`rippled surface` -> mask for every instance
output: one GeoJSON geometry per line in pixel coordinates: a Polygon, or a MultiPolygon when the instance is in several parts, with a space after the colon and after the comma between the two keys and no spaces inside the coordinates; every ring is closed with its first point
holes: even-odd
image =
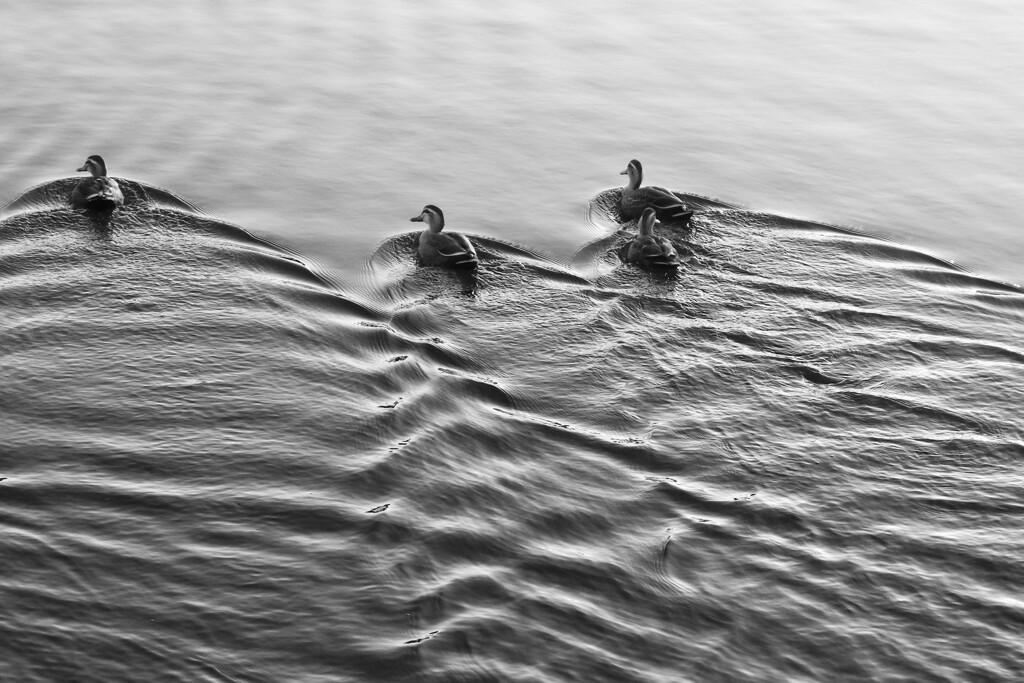
{"type": "Polygon", "coordinates": [[[1022,678],[1022,480],[1024,384],[1024,297],[1020,285],[1024,91],[1010,87],[1024,58],[1020,7],[997,2],[716,4],[506,3],[499,8],[458,0],[423,5],[182,1],[165,7],[111,1],[103,5],[17,4],[0,25],[0,63],[5,67],[0,194],[13,199],[0,216],[0,680],[399,681],[1013,680],[1022,678]],[[685,262],[675,279],[621,265],[616,254],[635,232],[615,211],[621,169],[636,156],[653,182],[692,195],[694,231],[670,232],[685,262]],[[427,202],[442,206],[452,228],[471,234],[484,263],[477,277],[415,266],[410,218],[427,202]],[[70,210],[68,173],[98,152],[125,187],[128,204],[109,219],[70,210]]]}
{"type": "Polygon", "coordinates": [[[395,237],[371,255],[366,288],[356,293],[308,269],[299,257],[202,214],[157,188],[127,182],[128,205],[107,223],[62,205],[69,181],[28,192],[0,222],[3,477],[0,487],[4,669],[15,680],[128,680],[158,670],[169,680],[645,680],[1016,677],[1022,660],[1021,495],[1024,294],[905,248],[822,225],[732,208],[699,198],[694,232],[673,236],[691,254],[677,279],[662,279],[616,263],[611,255],[634,226],[617,223],[614,189],[594,198],[587,223],[607,236],[578,250],[572,271],[512,245],[481,239],[482,272],[472,284],[460,274],[414,267],[409,237],[395,237]]]}

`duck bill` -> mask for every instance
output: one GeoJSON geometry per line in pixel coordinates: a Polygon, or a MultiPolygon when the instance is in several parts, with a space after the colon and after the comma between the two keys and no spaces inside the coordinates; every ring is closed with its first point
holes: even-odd
{"type": "Polygon", "coordinates": [[[423,222],[423,218],[421,214],[420,216],[417,216],[410,219],[410,222],[423,222]]]}
{"type": "Polygon", "coordinates": [[[83,166],[77,169],[76,168],[77,172],[84,172],[89,170],[87,165],[83,165],[83,166]]]}
{"type": "Polygon", "coordinates": [[[627,170],[623,170],[621,173],[620,171],[620,175],[628,175],[628,169],[627,170]]]}

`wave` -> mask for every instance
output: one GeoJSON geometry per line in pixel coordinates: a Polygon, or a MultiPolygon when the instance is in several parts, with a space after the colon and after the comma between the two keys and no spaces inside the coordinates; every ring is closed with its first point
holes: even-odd
{"type": "Polygon", "coordinates": [[[1019,638],[1021,580],[1013,568],[1022,551],[1016,468],[1024,449],[1018,406],[1024,405],[1024,292],[898,245],[840,229],[682,195],[698,207],[692,230],[671,235],[688,256],[676,277],[662,280],[617,261],[616,248],[634,229],[616,214],[614,189],[593,199],[586,219],[602,235],[565,265],[528,248],[474,235],[483,262],[477,278],[415,265],[413,232],[386,239],[368,258],[366,287],[356,288],[319,269],[311,258],[210,216],[167,191],[124,180],[126,206],[102,221],[67,206],[72,178],[32,188],[0,213],[0,434],[0,553],[9,558],[0,639],[10,644],[7,670],[20,679],[127,678],[141,670],[161,670],[182,678],[453,680],[736,678],[943,677],[954,671],[1009,675],[1024,655],[1019,638]]]}

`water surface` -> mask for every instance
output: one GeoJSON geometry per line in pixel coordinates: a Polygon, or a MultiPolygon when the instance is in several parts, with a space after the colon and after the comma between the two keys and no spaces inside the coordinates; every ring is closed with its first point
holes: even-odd
{"type": "Polygon", "coordinates": [[[1024,246],[1020,230],[1024,94],[1008,86],[1024,64],[1024,48],[1016,36],[1024,9],[998,2],[825,3],[797,2],[755,8],[747,3],[649,3],[625,10],[615,3],[506,3],[498,9],[458,0],[421,6],[387,0],[368,6],[321,2],[290,10],[268,3],[182,3],[160,10],[114,1],[99,14],[87,5],[12,5],[0,31],[0,61],[6,69],[0,193],[12,198],[30,185],[70,174],[89,153],[103,153],[113,173],[171,188],[224,218],[290,243],[347,273],[427,202],[442,206],[454,227],[525,243],[564,259],[592,234],[577,220],[588,198],[616,183],[629,158],[641,158],[652,182],[773,212],[858,227],[965,264],[976,271],[1020,283],[1024,246]]]}
{"type": "Polygon", "coordinates": [[[0,54],[8,73],[0,191],[14,200],[0,215],[0,603],[0,678],[15,680],[394,681],[1012,680],[1022,676],[1021,488],[1024,296],[1017,286],[1021,239],[1009,212],[1019,204],[1020,94],[1001,86],[1021,61],[1013,8],[952,2],[900,8],[799,3],[759,11],[744,5],[540,6],[516,2],[499,11],[453,1],[425,9],[388,1],[369,7],[183,3],[166,8],[19,5],[0,29],[0,54]],[[686,258],[678,276],[665,279],[619,263],[615,253],[636,231],[616,213],[619,173],[631,157],[642,158],[651,182],[682,192],[697,210],[691,232],[664,227],[686,258]],[[476,278],[415,265],[408,219],[433,202],[478,243],[484,265],[476,278]],[[66,204],[73,169],[98,151],[126,187],[127,205],[109,218],[75,212],[66,204]]]}

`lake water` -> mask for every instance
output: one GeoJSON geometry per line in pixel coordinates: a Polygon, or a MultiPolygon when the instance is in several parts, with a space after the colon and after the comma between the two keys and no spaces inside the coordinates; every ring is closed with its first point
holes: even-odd
{"type": "Polygon", "coordinates": [[[6,4],[0,35],[4,85],[0,195],[13,202],[0,216],[0,599],[0,678],[13,680],[352,681],[379,680],[1013,680],[1024,674],[1021,515],[1024,388],[1024,243],[1016,212],[1024,203],[1024,94],[1013,86],[1024,60],[1024,7],[989,2],[644,4],[597,2],[583,3],[308,3],[295,10],[268,3],[6,4]],[[629,159],[641,159],[649,182],[683,193],[697,210],[692,233],[664,227],[685,252],[684,268],[667,280],[619,263],[616,252],[635,230],[615,209],[629,159]],[[408,219],[429,202],[443,207],[451,229],[471,234],[484,259],[477,279],[414,265],[408,219]],[[129,198],[109,222],[74,211],[65,203],[76,167],[99,152],[129,198]]]}

